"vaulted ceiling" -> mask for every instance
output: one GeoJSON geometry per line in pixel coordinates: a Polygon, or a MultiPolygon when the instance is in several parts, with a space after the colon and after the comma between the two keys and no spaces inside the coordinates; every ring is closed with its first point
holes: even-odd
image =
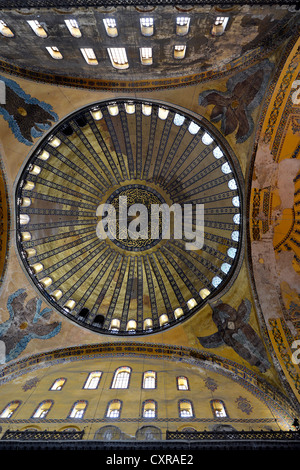
{"type": "Polygon", "coordinates": [[[299,410],[299,368],[293,354],[299,335],[299,171],[299,77],[300,69],[299,14],[293,6],[207,6],[182,6],[59,8],[1,9],[1,18],[11,30],[13,37],[1,36],[0,78],[6,89],[6,102],[0,104],[1,180],[1,327],[3,375],[12,373],[14,365],[58,349],[122,341],[137,353],[141,344],[161,344],[164,349],[182,347],[186,357],[200,355],[258,384],[259,389],[270,396],[275,390],[290,409],[299,410]],[[206,230],[203,249],[185,254],[179,242],[164,241],[145,247],[138,241],[127,247],[122,240],[101,242],[96,235],[97,218],[95,208],[105,201],[114,202],[121,193],[135,202],[204,202],[206,230]],[[124,69],[113,67],[107,48],[124,47],[129,65],[124,69]],[[119,35],[109,38],[102,23],[105,18],[115,18],[119,35]],[[177,16],[190,18],[188,33],[182,36],[175,33],[177,16]],[[142,36],[140,18],[154,18],[153,36],[142,36]],[[217,17],[229,17],[222,35],[213,35],[212,29],[217,17]],[[140,57],[140,47],[152,48],[153,64],[142,65],[140,57]],[[77,21],[82,36],[73,38],[64,21],[71,18],[77,21]],[[36,36],[27,21],[37,19],[46,32],[46,38],[36,36]],[[89,66],[79,48],[91,48],[99,63],[89,66]],[[174,58],[175,45],[186,46],[184,58],[174,58]],[[56,47],[63,55],[56,61],[50,55],[46,47],[56,47]],[[118,334],[110,332],[111,319],[120,319],[118,334]],[[128,320],[136,320],[136,327],[127,332],[128,320]],[[151,319],[152,330],[145,329],[145,320],[151,319]]]}

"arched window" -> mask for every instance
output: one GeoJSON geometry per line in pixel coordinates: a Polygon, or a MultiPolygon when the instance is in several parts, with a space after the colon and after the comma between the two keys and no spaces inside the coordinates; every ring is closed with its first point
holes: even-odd
{"type": "Polygon", "coordinates": [[[127,49],[118,47],[119,48],[108,48],[107,50],[112,64],[114,68],[121,69],[126,69],[130,66],[129,65],[127,57],[126,50],[127,49]]]}
{"type": "Polygon", "coordinates": [[[57,378],[51,387],[50,390],[59,390],[57,391],[61,390],[64,385],[66,381],[66,379],[64,378],[59,378],[58,380],[57,378]]]}
{"type": "Polygon", "coordinates": [[[140,48],[140,56],[141,64],[146,65],[152,65],[153,61],[152,52],[152,48],[150,47],[144,47],[140,48]]]}
{"type": "Polygon", "coordinates": [[[29,20],[27,21],[29,25],[38,37],[45,38],[47,37],[47,33],[43,26],[36,20],[29,20]]]}
{"type": "Polygon", "coordinates": [[[220,16],[216,17],[214,24],[212,28],[211,33],[214,36],[218,36],[223,34],[227,25],[229,18],[230,17],[223,17],[220,16]]]}
{"type": "Polygon", "coordinates": [[[85,389],[95,389],[98,387],[102,373],[101,371],[94,371],[89,374],[84,386],[85,389]]]}
{"type": "Polygon", "coordinates": [[[53,405],[53,401],[51,400],[47,400],[42,402],[41,402],[35,411],[32,417],[35,418],[45,418],[53,405]]]}
{"type": "Polygon", "coordinates": [[[57,59],[59,60],[63,58],[62,54],[56,46],[47,46],[46,49],[53,59],[57,59]]]}
{"type": "Polygon", "coordinates": [[[215,400],[211,400],[211,404],[214,416],[218,418],[221,417],[226,417],[228,416],[226,410],[224,403],[220,400],[216,399],[215,400]]]}
{"type": "Polygon", "coordinates": [[[74,404],[71,410],[69,417],[78,419],[83,418],[87,406],[87,402],[82,400],[83,401],[78,401],[75,403],[74,404]]]}
{"type": "Polygon", "coordinates": [[[157,405],[155,401],[153,400],[147,400],[143,403],[142,416],[145,418],[155,418],[156,416],[157,405]]]}
{"type": "Polygon", "coordinates": [[[19,401],[12,401],[7,405],[1,413],[0,417],[3,418],[10,418],[19,406],[20,406],[21,402],[19,401]]]}
{"type": "Polygon", "coordinates": [[[190,18],[188,17],[183,17],[181,16],[176,18],[176,34],[181,36],[185,35],[189,32],[190,18]]]}
{"type": "Polygon", "coordinates": [[[181,377],[177,377],[177,386],[178,390],[189,390],[189,388],[188,379],[186,377],[180,376],[181,377]]]}
{"type": "Polygon", "coordinates": [[[95,54],[93,49],[91,48],[81,48],[80,50],[84,58],[89,65],[97,65],[98,63],[98,61],[95,54]]]}
{"type": "Polygon", "coordinates": [[[77,38],[81,37],[81,32],[79,28],[79,26],[76,20],[74,19],[66,19],[65,22],[67,27],[69,31],[72,36],[77,38]]]}
{"type": "Polygon", "coordinates": [[[119,367],[115,372],[111,387],[112,388],[124,388],[122,389],[128,388],[131,371],[132,370],[128,367],[119,367]]]}
{"type": "Polygon", "coordinates": [[[144,18],[140,18],[140,22],[141,32],[143,36],[152,36],[154,32],[154,22],[153,18],[149,17],[142,17],[144,18]]]}
{"type": "Polygon", "coordinates": [[[0,20],[0,32],[3,36],[8,37],[14,37],[14,33],[12,31],[3,20],[0,20]]]}
{"type": "Polygon", "coordinates": [[[119,418],[120,416],[121,410],[121,406],[122,404],[120,400],[115,399],[110,402],[109,402],[106,413],[106,417],[111,418],[119,418]]]}
{"type": "Polygon", "coordinates": [[[182,418],[188,418],[193,417],[193,409],[191,401],[187,400],[181,400],[178,402],[179,408],[179,416],[182,418]]]}
{"type": "Polygon", "coordinates": [[[185,56],[186,50],[186,46],[184,45],[175,45],[174,48],[174,58],[177,59],[183,59],[185,56]]]}
{"type": "Polygon", "coordinates": [[[152,371],[145,371],[143,375],[143,388],[146,389],[155,389],[156,387],[156,372],[152,371]]]}
{"type": "Polygon", "coordinates": [[[111,37],[117,37],[118,35],[118,33],[116,21],[114,18],[104,18],[103,21],[107,35],[111,37]]]}

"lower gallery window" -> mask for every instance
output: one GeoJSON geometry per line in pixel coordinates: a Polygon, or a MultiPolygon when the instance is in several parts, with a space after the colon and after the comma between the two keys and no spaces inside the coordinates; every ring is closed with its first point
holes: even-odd
{"type": "Polygon", "coordinates": [[[185,417],[190,418],[188,417],[193,417],[193,412],[192,403],[188,400],[180,400],[179,403],[179,413],[180,417],[185,418],[185,417]]]}
{"type": "Polygon", "coordinates": [[[41,403],[40,404],[36,410],[33,415],[33,418],[43,418],[47,415],[51,408],[53,404],[53,402],[49,400],[50,401],[45,401],[41,403]]]}
{"type": "Polygon", "coordinates": [[[212,399],[211,404],[215,417],[227,417],[227,414],[224,403],[220,400],[213,400],[212,399]]]}
{"type": "Polygon", "coordinates": [[[119,400],[112,400],[109,404],[107,409],[106,416],[106,417],[111,418],[118,418],[120,417],[121,407],[121,401],[119,400]]]}
{"type": "Polygon", "coordinates": [[[5,407],[0,416],[2,418],[10,418],[19,406],[22,403],[18,401],[14,401],[10,403],[5,407]]]}
{"type": "Polygon", "coordinates": [[[156,416],[156,402],[153,400],[147,400],[143,405],[143,417],[146,418],[155,418],[156,416]]]}
{"type": "Polygon", "coordinates": [[[87,406],[87,402],[83,401],[77,401],[73,406],[70,414],[69,417],[78,419],[83,418],[87,406]]]}

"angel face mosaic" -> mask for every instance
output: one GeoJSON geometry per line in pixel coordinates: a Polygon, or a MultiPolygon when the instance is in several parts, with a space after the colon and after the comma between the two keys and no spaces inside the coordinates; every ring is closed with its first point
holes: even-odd
{"type": "MultiPolygon", "coordinates": [[[[222,290],[236,271],[242,239],[242,198],[240,170],[238,163],[228,146],[203,118],[198,118],[187,111],[158,102],[119,99],[96,103],[79,110],[56,125],[35,149],[22,169],[16,189],[16,242],[20,258],[31,281],[48,304],[73,321],[93,331],[105,334],[123,335],[155,333],[181,322],[200,311],[204,304],[222,290]],[[181,215],[189,208],[190,229],[176,221],[176,210],[169,213],[173,228],[166,232],[163,217],[158,222],[159,235],[143,236],[139,207],[144,207],[148,215],[153,206],[182,209],[181,215]],[[111,213],[106,212],[106,230],[111,231],[110,218],[113,213],[118,236],[99,236],[99,230],[104,228],[102,207],[112,207],[111,213]],[[198,219],[201,214],[201,243],[191,249],[186,248],[199,231],[198,219]],[[126,201],[126,221],[120,218],[126,201]],[[194,207],[201,207],[200,213],[194,211],[194,207]],[[175,235],[183,227],[181,237],[175,235]]],[[[143,227],[152,228],[149,217],[143,227]]]]}

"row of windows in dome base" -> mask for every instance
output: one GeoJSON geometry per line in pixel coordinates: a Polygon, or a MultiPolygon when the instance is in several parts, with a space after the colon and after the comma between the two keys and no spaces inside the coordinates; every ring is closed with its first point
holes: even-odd
{"type": "MultiPolygon", "coordinates": [[[[153,17],[140,17],[140,30],[142,35],[148,37],[154,35],[154,26],[155,22],[153,17]]],[[[191,18],[187,16],[178,16],[175,21],[176,27],[176,35],[183,36],[189,33],[190,23],[191,18]]],[[[43,22],[36,20],[27,20],[28,24],[37,36],[44,39],[48,37],[47,26],[43,22]]],[[[106,34],[110,37],[118,37],[118,26],[115,18],[110,17],[102,19],[106,34]]],[[[217,16],[214,21],[211,31],[212,35],[219,35],[224,33],[229,17],[217,16]]],[[[82,37],[81,26],[76,19],[72,18],[64,20],[66,26],[73,37],[78,38],[82,37]]],[[[6,37],[14,37],[13,27],[11,25],[7,25],[4,20],[0,20],[0,33],[6,37]]]]}
{"type": "MultiPolygon", "coordinates": [[[[179,417],[182,418],[191,418],[195,417],[192,401],[186,399],[182,399],[177,402],[179,417]]],[[[155,400],[147,399],[142,404],[142,410],[141,417],[146,418],[158,418],[158,406],[155,400]]],[[[105,415],[106,418],[121,418],[122,401],[118,399],[113,399],[108,403],[105,415]]],[[[87,401],[83,400],[77,400],[72,406],[68,418],[82,419],[83,418],[88,405],[87,401]]],[[[55,403],[51,400],[45,400],[38,405],[31,417],[34,418],[45,418],[55,403]]],[[[215,418],[223,418],[228,417],[224,403],[220,400],[214,399],[209,401],[215,418]]],[[[22,403],[19,401],[11,401],[0,414],[0,418],[11,418],[22,403]]]]}

